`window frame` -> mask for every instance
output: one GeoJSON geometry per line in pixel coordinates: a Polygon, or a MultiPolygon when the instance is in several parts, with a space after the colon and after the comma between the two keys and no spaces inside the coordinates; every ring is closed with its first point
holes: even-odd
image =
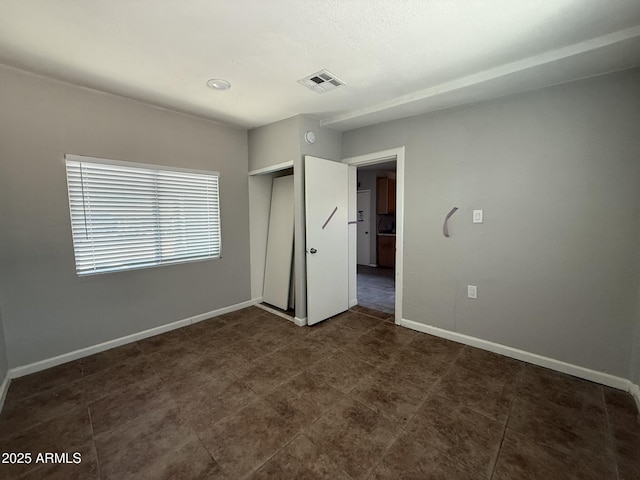
{"type": "MultiPolygon", "coordinates": [[[[202,170],[154,164],[116,160],[73,154],[65,154],[65,177],[66,181],[70,223],[73,247],[75,272],[78,278],[89,278],[99,275],[190,263],[222,259],[222,240],[220,178],[220,173],[216,171],[202,170]],[[218,206],[214,210],[215,218],[213,222],[218,228],[213,230],[213,236],[217,236],[217,255],[212,255],[197,257],[178,257],[171,260],[163,260],[157,256],[161,254],[160,249],[155,253],[156,258],[152,263],[123,265],[119,267],[115,266],[90,269],[83,271],[79,269],[78,256],[80,249],[76,242],[78,237],[74,228],[74,208],[72,204],[72,196],[69,179],[69,162],[93,165],[106,165],[110,166],[145,170],[149,173],[182,173],[215,177],[215,200],[211,203],[218,206]]],[[[161,228],[157,227],[151,230],[157,243],[163,238],[161,228]]],[[[160,201],[157,193],[153,204],[155,211],[159,211],[160,201]]],[[[87,202],[83,191],[82,202],[87,202]]]]}

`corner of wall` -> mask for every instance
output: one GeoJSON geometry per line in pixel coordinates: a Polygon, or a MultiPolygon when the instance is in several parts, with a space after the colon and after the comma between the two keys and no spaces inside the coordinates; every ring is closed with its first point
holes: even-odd
{"type": "Polygon", "coordinates": [[[4,404],[8,391],[10,383],[10,378],[8,373],[7,372],[4,376],[4,377],[0,383],[0,412],[1,414],[4,404]]]}
{"type": "Polygon", "coordinates": [[[634,396],[640,412],[640,290],[639,288],[635,316],[635,330],[632,342],[631,356],[630,361],[629,377],[631,382],[635,388],[635,394],[633,388],[631,392],[634,396]]]}
{"type": "Polygon", "coordinates": [[[2,319],[2,313],[0,308],[0,412],[1,412],[8,390],[10,382],[8,367],[8,360],[6,352],[6,344],[2,319]]]}
{"type": "Polygon", "coordinates": [[[298,138],[301,155],[311,155],[336,161],[341,161],[342,157],[342,132],[321,126],[319,120],[315,118],[303,115],[300,115],[296,118],[298,122],[298,138]],[[312,144],[308,144],[304,139],[304,134],[308,131],[313,131],[316,135],[316,141],[312,144]]]}

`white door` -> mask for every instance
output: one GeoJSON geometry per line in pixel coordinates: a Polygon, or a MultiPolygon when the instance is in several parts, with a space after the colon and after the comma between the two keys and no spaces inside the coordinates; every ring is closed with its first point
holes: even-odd
{"type": "Polygon", "coordinates": [[[311,325],[348,310],[348,279],[349,275],[348,256],[348,165],[310,156],[305,156],[305,194],[306,238],[307,290],[307,323],[311,325]]]}
{"type": "Polygon", "coordinates": [[[363,265],[371,265],[370,252],[371,244],[370,221],[370,205],[371,193],[368,189],[367,191],[357,191],[357,198],[357,263],[363,265]]]}

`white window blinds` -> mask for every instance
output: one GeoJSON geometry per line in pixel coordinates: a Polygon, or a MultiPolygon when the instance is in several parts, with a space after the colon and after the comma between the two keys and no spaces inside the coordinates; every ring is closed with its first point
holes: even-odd
{"type": "Polygon", "coordinates": [[[188,170],[112,161],[66,154],[66,167],[76,270],[79,276],[214,258],[219,258],[221,249],[218,173],[188,170]]]}

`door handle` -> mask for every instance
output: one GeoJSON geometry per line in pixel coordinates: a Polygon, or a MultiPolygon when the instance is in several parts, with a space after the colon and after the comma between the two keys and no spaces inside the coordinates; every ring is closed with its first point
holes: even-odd
{"type": "Polygon", "coordinates": [[[317,250],[315,248],[311,248],[310,251],[311,254],[313,254],[317,253],[317,250]]]}

